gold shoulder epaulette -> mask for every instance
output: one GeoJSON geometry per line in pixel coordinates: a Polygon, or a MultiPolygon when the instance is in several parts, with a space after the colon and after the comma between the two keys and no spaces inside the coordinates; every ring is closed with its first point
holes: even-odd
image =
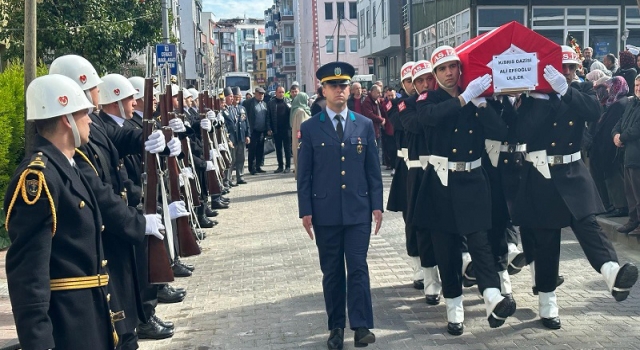
{"type": "Polygon", "coordinates": [[[40,198],[43,188],[48,199],[53,219],[52,237],[56,233],[57,219],[55,205],[47,185],[43,171],[46,167],[48,159],[41,151],[32,156],[30,163],[20,176],[8,208],[5,222],[5,226],[8,231],[9,227],[9,221],[12,210],[19,193],[21,193],[23,201],[28,205],[34,205],[40,198]]]}
{"type": "Polygon", "coordinates": [[[80,149],[76,148],[75,147],[75,152],[92,167],[92,168],[98,177],[99,175],[99,173],[98,173],[96,168],[95,167],[91,162],[89,159],[80,149]]]}

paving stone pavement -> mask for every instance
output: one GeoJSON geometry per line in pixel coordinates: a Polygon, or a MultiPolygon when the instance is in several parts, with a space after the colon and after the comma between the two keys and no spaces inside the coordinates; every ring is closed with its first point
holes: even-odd
{"type": "MultiPolygon", "coordinates": [[[[203,254],[187,260],[197,267],[192,277],[176,280],[175,285],[188,288],[188,295],[182,304],[161,304],[156,311],[159,316],[177,324],[174,338],[158,341],[141,341],[141,349],[326,349],[326,318],[321,286],[321,276],[315,244],[306,235],[297,213],[296,185],[292,175],[274,174],[275,160],[271,155],[266,162],[267,175],[245,176],[249,184],[234,188],[229,196],[232,200],[232,208],[221,212],[218,218],[220,225],[212,230],[203,243],[203,254]]],[[[604,281],[589,265],[571,231],[563,232],[561,272],[567,280],[557,291],[563,328],[557,331],[544,330],[537,318],[537,298],[531,294],[529,269],[512,278],[518,310],[501,328],[491,329],[485,319],[484,306],[475,287],[465,290],[466,319],[464,336],[454,337],[446,333],[445,305],[427,306],[420,292],[410,287],[411,269],[405,252],[403,222],[400,213],[385,212],[381,234],[372,238],[368,257],[377,340],[369,349],[493,349],[516,348],[557,349],[585,349],[598,348],[633,349],[640,348],[640,291],[636,287],[625,302],[616,303],[607,291],[604,281]]],[[[640,251],[616,244],[621,261],[640,262],[640,251]]],[[[345,349],[353,349],[353,332],[346,330],[345,349]]],[[[388,171],[383,171],[386,199],[391,178],[388,171]]]]}

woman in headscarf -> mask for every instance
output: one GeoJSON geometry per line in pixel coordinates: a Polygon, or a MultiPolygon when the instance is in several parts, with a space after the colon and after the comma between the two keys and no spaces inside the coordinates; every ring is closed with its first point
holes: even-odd
{"type": "MultiPolygon", "coordinates": [[[[630,51],[626,50],[619,53],[619,62],[620,68],[615,72],[614,76],[622,76],[626,81],[628,87],[634,86],[635,77],[638,74],[635,68],[636,63],[636,59],[630,51]]],[[[627,96],[634,96],[632,87],[629,92],[628,90],[627,96]]]]}
{"type": "Polygon", "coordinates": [[[604,72],[599,69],[595,69],[586,74],[586,80],[589,81],[595,82],[599,79],[606,76],[604,72]]]}
{"type": "Polygon", "coordinates": [[[292,146],[297,148],[293,152],[294,165],[295,171],[295,178],[297,181],[297,158],[298,154],[297,149],[298,148],[300,135],[299,136],[300,125],[306,120],[310,118],[311,111],[308,105],[308,95],[303,92],[299,92],[292,102],[290,116],[290,120],[292,131],[292,146]]]}
{"type": "Polygon", "coordinates": [[[601,62],[600,61],[596,61],[592,63],[589,70],[592,71],[598,69],[596,70],[601,70],[605,75],[610,77],[612,76],[612,72],[607,69],[605,65],[601,62]]]}
{"type": "Polygon", "coordinates": [[[588,127],[592,142],[588,150],[590,170],[600,194],[603,203],[608,212],[605,216],[610,217],[619,217],[628,215],[627,204],[624,189],[623,164],[623,156],[619,152],[611,137],[613,128],[624,113],[628,100],[627,96],[629,88],[625,79],[619,75],[607,80],[604,84],[596,85],[594,89],[604,111],[600,119],[588,127]]]}

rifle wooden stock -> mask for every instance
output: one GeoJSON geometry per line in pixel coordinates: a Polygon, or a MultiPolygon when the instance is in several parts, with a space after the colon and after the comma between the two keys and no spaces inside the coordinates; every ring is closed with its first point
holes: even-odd
{"type": "MultiPolygon", "coordinates": [[[[177,233],[179,244],[179,255],[182,257],[186,257],[195,255],[199,255],[201,251],[191,230],[188,216],[184,216],[176,219],[177,233]]],[[[170,200],[173,202],[182,200],[180,190],[179,177],[180,175],[177,163],[176,157],[169,156],[166,163],[169,171],[169,182],[170,200]]],[[[173,135],[172,129],[164,126],[163,131],[167,144],[172,139],[173,135]]]]}
{"type": "MultiPolygon", "coordinates": [[[[216,170],[212,170],[210,171],[206,171],[208,194],[211,195],[219,194],[222,193],[216,170]]],[[[211,160],[211,148],[209,135],[207,131],[201,128],[201,134],[203,146],[203,156],[206,162],[211,160]]],[[[205,99],[204,99],[207,103],[207,107],[211,107],[209,101],[208,91],[205,91],[204,94],[205,99]]],[[[200,113],[201,120],[206,118],[206,113],[204,109],[200,113]]]]}
{"type": "MultiPolygon", "coordinates": [[[[163,241],[153,236],[148,236],[148,279],[150,284],[161,284],[174,281],[174,277],[169,256],[163,241]]],[[[143,158],[143,167],[145,171],[146,177],[143,182],[144,204],[144,214],[157,214],[158,176],[156,156],[146,151],[143,158]]],[[[153,131],[155,124],[155,120],[153,117],[153,80],[148,77],[145,81],[144,99],[143,142],[147,140],[149,136],[153,131]]],[[[163,112],[167,107],[161,106],[163,112]]]]}

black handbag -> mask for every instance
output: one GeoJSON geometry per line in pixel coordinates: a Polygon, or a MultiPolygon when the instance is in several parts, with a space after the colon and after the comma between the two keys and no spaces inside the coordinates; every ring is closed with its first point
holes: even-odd
{"type": "Polygon", "coordinates": [[[270,154],[271,153],[275,151],[275,144],[273,138],[274,137],[266,137],[264,141],[264,155],[270,154]]]}

